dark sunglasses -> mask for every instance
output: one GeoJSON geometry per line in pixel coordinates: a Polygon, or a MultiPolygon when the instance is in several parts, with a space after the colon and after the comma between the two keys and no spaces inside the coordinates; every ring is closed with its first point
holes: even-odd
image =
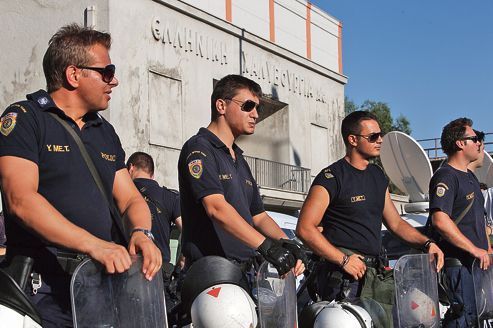
{"type": "Polygon", "coordinates": [[[483,141],[481,137],[476,135],[477,136],[467,136],[460,139],[461,140],[470,140],[474,143],[482,142],[483,141]]]}
{"type": "Polygon", "coordinates": [[[383,138],[384,134],[385,133],[379,132],[375,133],[372,133],[368,135],[362,135],[354,134],[357,136],[365,138],[368,142],[372,143],[376,142],[379,138],[383,138]]]}
{"type": "Polygon", "coordinates": [[[102,80],[106,83],[110,83],[113,79],[115,75],[115,72],[116,68],[114,64],[110,64],[103,68],[101,67],[96,67],[80,66],[77,68],[83,69],[87,69],[91,70],[96,71],[102,75],[102,80]]]}
{"type": "Polygon", "coordinates": [[[257,109],[257,111],[260,111],[261,109],[261,105],[252,100],[247,100],[243,102],[239,101],[240,100],[230,99],[226,98],[225,100],[233,101],[234,102],[239,105],[240,105],[241,110],[245,112],[250,112],[255,109],[257,109]]]}

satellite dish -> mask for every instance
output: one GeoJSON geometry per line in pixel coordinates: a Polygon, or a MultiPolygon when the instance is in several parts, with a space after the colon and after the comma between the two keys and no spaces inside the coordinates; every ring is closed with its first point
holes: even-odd
{"type": "Polygon", "coordinates": [[[380,157],[386,173],[392,182],[402,191],[409,195],[410,202],[428,202],[429,198],[428,194],[429,182],[433,173],[431,164],[425,152],[419,143],[416,142],[413,138],[402,132],[396,131],[392,131],[383,138],[380,157]]]}
{"type": "Polygon", "coordinates": [[[475,173],[479,181],[484,183],[489,187],[493,187],[493,160],[491,156],[485,151],[484,159],[482,167],[476,169],[475,173]]]}

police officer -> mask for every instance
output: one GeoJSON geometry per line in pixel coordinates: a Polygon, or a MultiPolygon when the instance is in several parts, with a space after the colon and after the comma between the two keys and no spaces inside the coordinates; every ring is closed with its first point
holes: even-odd
{"type": "Polygon", "coordinates": [[[10,105],[1,116],[0,131],[0,172],[8,242],[7,262],[17,256],[34,257],[33,279],[29,283],[26,292],[43,318],[43,327],[72,327],[69,292],[71,260],[78,260],[77,254],[86,254],[103,265],[108,273],[123,272],[131,266],[131,255],[141,251],[144,259],[142,271],[150,281],[160,269],[162,260],[159,250],[146,234],[151,228],[151,216],[147,205],[133,183],[125,167],[123,150],[114,129],[98,112],[107,108],[113,88],[119,84],[115,76],[115,68],[109,57],[111,38],[109,34],[72,24],[63,27],[53,35],[43,59],[43,67],[47,83],[47,91],[41,90],[27,96],[27,100],[10,105]],[[96,185],[74,139],[65,128],[52,114],[69,124],[82,140],[101,178],[103,187],[110,200],[114,198],[118,211],[127,213],[132,233],[127,248],[112,242],[112,230],[116,231],[117,224],[113,224],[109,205],[96,185]]]}
{"type": "MultiPolygon", "coordinates": [[[[366,274],[370,268],[372,275],[380,267],[378,259],[381,248],[381,230],[382,220],[389,230],[416,248],[423,248],[428,252],[438,254],[438,270],[443,265],[443,255],[436,244],[420,233],[401,218],[392,202],[388,188],[388,180],[380,167],[370,163],[370,159],[379,155],[382,141],[382,133],[376,117],[371,113],[364,111],[355,111],[344,118],[342,122],[342,134],[346,149],[346,156],[324,169],[318,174],[314,181],[301,211],[296,231],[298,235],[313,251],[325,260],[318,268],[317,285],[317,292],[323,300],[352,300],[361,294],[364,281],[369,278],[366,274]],[[317,228],[321,222],[323,226],[323,233],[317,228]]],[[[389,311],[393,301],[392,293],[386,293],[389,299],[380,301],[389,306],[389,311]]]]}
{"type": "Polygon", "coordinates": [[[170,262],[171,257],[169,241],[170,242],[171,225],[174,223],[181,233],[182,227],[179,192],[159,185],[154,179],[154,163],[153,159],[149,154],[142,152],[135,152],[129,158],[126,165],[130,175],[136,186],[148,204],[152,218],[152,233],[158,246],[161,251],[163,262],[163,276],[167,309],[169,311],[174,304],[168,289],[170,282],[173,267],[170,262]]]}
{"type": "Polygon", "coordinates": [[[443,128],[441,136],[441,144],[443,152],[447,155],[447,162],[436,171],[430,182],[430,210],[433,227],[442,236],[439,244],[446,256],[445,267],[445,272],[450,290],[452,305],[446,313],[444,327],[475,327],[477,323],[475,296],[471,267],[473,259],[479,259],[481,269],[487,269],[491,263],[488,254],[488,242],[485,228],[484,211],[484,202],[477,177],[466,167],[472,162],[478,159],[482,150],[481,141],[472,128],[472,121],[467,118],[460,118],[450,122],[443,128]]]}
{"type": "Polygon", "coordinates": [[[242,154],[242,150],[233,142],[241,135],[250,135],[254,133],[256,122],[258,118],[259,102],[262,92],[258,84],[244,77],[237,75],[228,75],[216,83],[211,98],[211,121],[207,128],[202,128],[185,143],[180,154],[178,165],[183,224],[183,253],[186,258],[186,268],[195,261],[205,256],[214,255],[225,257],[236,263],[245,271],[250,271],[257,250],[283,274],[293,268],[296,275],[303,273],[304,266],[300,259],[303,255],[295,249],[289,250],[278,240],[286,238],[285,234],[265,211],[260,196],[258,187],[242,154]],[[295,262],[292,251],[298,260],[295,262]]]}

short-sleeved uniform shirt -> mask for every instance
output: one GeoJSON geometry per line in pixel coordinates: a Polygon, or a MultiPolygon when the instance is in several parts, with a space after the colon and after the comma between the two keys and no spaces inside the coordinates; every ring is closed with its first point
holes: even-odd
{"type": "Polygon", "coordinates": [[[184,145],[181,152],[178,165],[183,227],[183,255],[192,262],[204,256],[216,255],[240,261],[246,260],[255,255],[255,250],[249,247],[223,229],[207,216],[201,199],[212,194],[222,194],[227,202],[232,205],[235,209],[248,224],[253,225],[253,217],[265,211],[259,193],[258,187],[242,154],[242,150],[234,143],[233,148],[236,160],[231,156],[228,147],[215,135],[205,128],[201,128],[198,133],[187,141],[184,145]]]}
{"type": "MultiPolygon", "coordinates": [[[[38,192],[68,220],[99,238],[110,241],[112,222],[110,211],[94,181],[90,172],[74,140],[61,124],[48,113],[54,113],[69,123],[80,136],[100,175],[107,194],[111,195],[116,171],[125,168],[124,161],[125,155],[117,135],[111,125],[97,113],[88,113],[84,118],[85,123],[82,129],[78,128],[75,122],[56,106],[47,92],[41,90],[27,96],[28,100],[10,105],[1,116],[0,131],[0,156],[16,156],[30,161],[38,165],[39,179],[38,192]]],[[[5,210],[6,231],[8,238],[7,247],[37,248],[44,245],[43,241],[34,233],[23,227],[16,217],[12,216],[5,210]]],[[[39,221],[47,218],[39,217],[39,221]]],[[[3,208],[8,209],[4,203],[3,208]]]]}
{"type": "Polygon", "coordinates": [[[169,189],[165,187],[161,187],[155,180],[143,178],[135,178],[134,183],[146,200],[152,215],[152,228],[151,230],[155,238],[155,240],[161,251],[164,262],[170,262],[170,248],[169,243],[170,239],[171,225],[175,220],[181,216],[180,201],[178,192],[169,189]]]}
{"type": "MultiPolygon", "coordinates": [[[[462,212],[466,209],[470,201],[473,201],[473,205],[459,223],[458,228],[475,246],[487,250],[488,244],[485,229],[484,206],[484,199],[477,178],[471,171],[465,172],[458,170],[447,164],[445,164],[436,171],[431,180],[429,188],[430,200],[430,214],[439,211],[446,213],[453,220],[460,216],[462,212]]],[[[446,257],[454,257],[460,259],[468,259],[468,254],[443,239],[439,244],[446,257]]]]}
{"type": "Polygon", "coordinates": [[[322,222],[323,226],[323,234],[327,240],[336,246],[350,249],[362,254],[374,256],[379,255],[381,246],[381,230],[382,218],[388,181],[381,168],[373,164],[369,164],[365,170],[360,170],[354,167],[343,158],[319,172],[312,185],[319,185],[326,189],[330,197],[330,202],[323,216],[322,222]]]}

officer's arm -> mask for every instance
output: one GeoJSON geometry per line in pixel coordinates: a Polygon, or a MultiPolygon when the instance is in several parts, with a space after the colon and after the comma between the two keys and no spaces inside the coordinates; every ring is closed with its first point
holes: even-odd
{"type": "Polygon", "coordinates": [[[272,238],[270,239],[278,240],[282,238],[288,238],[286,235],[273,219],[265,212],[258,214],[253,217],[253,221],[255,228],[259,231],[265,236],[272,238]]]}
{"type": "MultiPolygon", "coordinates": [[[[125,213],[130,227],[130,231],[137,228],[151,230],[151,215],[147,204],[137,189],[130,176],[127,169],[121,169],[116,172],[113,188],[113,196],[116,202],[117,206],[121,213],[125,213]]],[[[142,271],[146,276],[147,279],[152,279],[162,266],[162,257],[160,252],[154,243],[142,232],[139,231],[132,234],[129,243],[129,253],[133,255],[140,251],[143,257],[143,264],[142,271]]]]}
{"type": "Polygon", "coordinates": [[[452,244],[457,247],[467,252],[473,256],[477,254],[479,249],[461,232],[457,226],[449,216],[449,215],[444,212],[440,211],[435,211],[432,215],[432,222],[433,226],[440,234],[444,238],[452,244]]]}
{"type": "Polygon", "coordinates": [[[421,248],[429,238],[422,234],[407,222],[401,218],[391,199],[390,194],[387,188],[385,199],[385,203],[383,213],[383,222],[389,231],[403,240],[412,246],[416,248],[421,248]]]}
{"type": "Polygon", "coordinates": [[[227,202],[222,194],[212,194],[202,198],[202,203],[208,216],[222,227],[226,231],[250,247],[256,249],[260,246],[265,239],[263,235],[245,221],[235,209],[227,202]]]}
{"type": "Polygon", "coordinates": [[[330,203],[330,196],[326,189],[319,185],[313,185],[310,189],[309,193],[302,207],[296,229],[297,236],[311,249],[317,254],[331,262],[338,264],[342,264],[345,254],[331,244],[322,234],[318,228],[325,212],[330,203]]]}
{"type": "Polygon", "coordinates": [[[37,191],[39,180],[38,166],[33,162],[22,158],[10,156],[2,156],[0,160],[0,180],[4,197],[7,203],[8,211],[15,216],[27,227],[49,242],[78,252],[87,254],[104,264],[108,272],[124,272],[130,265],[130,257],[123,247],[99,239],[83,229],[75,225],[68,220],[58,211],[37,191]]]}
{"type": "Polygon", "coordinates": [[[383,222],[388,230],[415,248],[420,249],[427,245],[426,251],[430,254],[435,254],[437,260],[436,264],[437,271],[442,269],[444,262],[444,255],[440,248],[433,242],[428,242],[429,238],[421,233],[407,222],[402,219],[396,209],[391,199],[388,188],[386,192],[385,203],[383,213],[383,222]]]}

